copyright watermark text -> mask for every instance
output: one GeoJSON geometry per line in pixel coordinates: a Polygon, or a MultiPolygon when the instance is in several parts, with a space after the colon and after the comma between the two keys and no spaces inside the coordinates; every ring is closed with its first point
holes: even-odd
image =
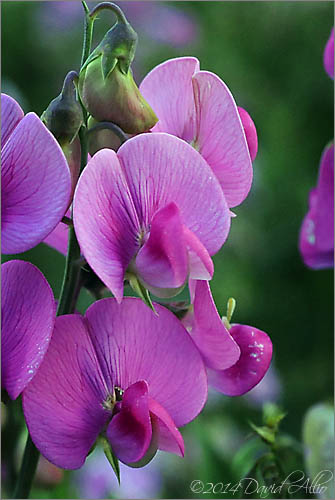
{"type": "Polygon", "coordinates": [[[265,498],[270,494],[279,494],[285,490],[290,494],[295,494],[301,491],[314,495],[319,495],[324,493],[327,489],[329,484],[333,479],[333,472],[329,470],[320,471],[312,480],[308,477],[306,477],[303,471],[300,470],[291,472],[281,483],[266,485],[260,485],[256,478],[246,477],[235,483],[226,483],[220,482],[214,483],[208,482],[204,482],[198,479],[193,480],[190,484],[190,488],[193,493],[201,495],[210,494],[231,494],[235,495],[239,492],[243,491],[245,495],[259,494],[260,498],[265,498]]]}

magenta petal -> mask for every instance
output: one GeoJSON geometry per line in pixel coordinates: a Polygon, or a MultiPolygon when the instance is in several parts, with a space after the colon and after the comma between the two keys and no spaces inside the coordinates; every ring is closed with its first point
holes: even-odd
{"type": "Polygon", "coordinates": [[[194,343],[185,329],[180,322],[172,313],[162,306],[155,304],[158,317],[139,299],[133,298],[125,298],[119,306],[115,299],[102,299],[90,306],[86,313],[90,328],[90,333],[105,379],[115,386],[125,389],[139,380],[144,380],[148,383],[150,396],[163,406],[178,427],[192,420],[201,410],[207,398],[207,384],[205,368],[200,355],[194,343]]]}
{"type": "Polygon", "coordinates": [[[299,242],[299,248],[305,264],[314,269],[331,268],[334,264],[334,162],[334,144],[326,148],[322,156],[321,160],[318,183],[317,187],[310,192],[309,199],[309,211],[305,217],[301,228],[299,242]]]}
{"type": "Polygon", "coordinates": [[[322,251],[334,250],[334,144],[324,150],[321,160],[318,182],[317,189],[316,223],[315,234],[319,249],[322,251]]]}
{"type": "Polygon", "coordinates": [[[209,383],[217,390],[229,396],[236,396],[244,394],[258,384],[265,374],[269,367],[272,355],[272,344],[270,339],[266,333],[251,326],[241,325],[235,324],[230,329],[230,334],[238,345],[241,351],[241,355],[239,359],[232,367],[225,370],[208,370],[209,383]]]}
{"type": "Polygon", "coordinates": [[[2,160],[2,253],[19,253],[27,250],[38,244],[52,231],[63,216],[68,204],[71,187],[70,173],[66,160],[58,143],[37,116],[33,113],[29,113],[20,122],[14,130],[1,152],[2,160]]]}
{"type": "Polygon", "coordinates": [[[333,79],[334,79],[334,28],[332,28],[331,33],[324,50],[323,59],[325,69],[329,76],[333,79]]]}
{"type": "Polygon", "coordinates": [[[11,97],[7,95],[2,93],[1,96],[1,147],[3,148],[9,137],[12,133],[15,128],[22,119],[24,115],[23,111],[17,102],[11,97]]]}
{"type": "Polygon", "coordinates": [[[33,441],[42,454],[50,461],[60,467],[67,469],[75,469],[82,466],[90,449],[104,426],[111,416],[110,412],[104,409],[102,405],[113,388],[107,386],[102,376],[90,338],[83,318],[77,314],[57,317],[50,345],[44,360],[37,374],[23,393],[23,408],[27,425],[33,441]]]}
{"type": "Polygon", "coordinates": [[[135,264],[138,274],[144,282],[151,286],[162,288],[177,288],[183,285],[187,278],[188,268],[187,250],[184,241],[183,228],[178,207],[172,202],[157,212],[154,216],[151,223],[150,236],[137,255],[135,264]]]}
{"type": "Polygon", "coordinates": [[[184,442],[181,434],[170,416],[162,406],[150,397],[149,402],[149,408],[152,418],[155,418],[158,426],[159,432],[159,449],[165,451],[171,452],[176,454],[182,457],[184,456],[184,442]]]}
{"type": "Polygon", "coordinates": [[[196,140],[200,153],[208,163],[219,180],[229,207],[237,206],[245,199],[250,189],[253,175],[248,146],[236,104],[228,88],[220,78],[214,74],[206,71],[200,71],[193,76],[194,94],[198,117],[198,132],[196,140]]]}
{"type": "Polygon", "coordinates": [[[133,384],[125,390],[122,401],[121,411],[113,417],[107,429],[107,436],[111,444],[113,452],[119,460],[125,463],[129,463],[136,462],[142,459],[149,447],[152,435],[152,428],[148,403],[148,384],[143,380],[133,384]]]}
{"type": "Polygon", "coordinates": [[[155,132],[166,132],[190,142],[194,137],[195,129],[195,111],[192,84],[192,77],[195,72],[199,71],[199,61],[193,57],[183,57],[169,60],[157,66],[145,77],[140,86],[140,91],[144,97],[152,107],[159,119],[153,130],[155,132]]]}
{"type": "Polygon", "coordinates": [[[23,390],[33,378],[37,371],[47,350],[55,321],[55,306],[53,293],[48,283],[41,272],[31,263],[13,260],[2,265],[2,285],[1,289],[2,305],[2,336],[1,340],[2,384],[12,399],[16,399],[23,390]]]}
{"type": "Polygon", "coordinates": [[[184,235],[188,252],[189,269],[190,271],[188,276],[192,279],[209,280],[212,278],[214,271],[214,266],[209,254],[204,246],[196,236],[193,232],[191,232],[188,228],[184,226],[184,235]]]}
{"type": "Polygon", "coordinates": [[[247,142],[251,159],[253,162],[257,156],[258,146],[258,140],[256,128],[253,121],[247,111],[243,107],[238,107],[238,111],[241,119],[247,142]]]}
{"type": "Polygon", "coordinates": [[[138,246],[137,238],[140,232],[139,222],[129,192],[124,174],[116,153],[111,150],[105,149],[100,151],[89,161],[78,182],[74,198],[74,224],[78,240],[82,251],[89,264],[96,273],[119,301],[123,299],[123,281],[125,272],[138,246]]]}
{"type": "Polygon", "coordinates": [[[223,370],[235,364],[240,356],[240,349],[224,325],[218,313],[207,281],[196,281],[194,300],[194,314],[191,335],[204,358],[205,364],[210,368],[218,370],[223,370]]]}

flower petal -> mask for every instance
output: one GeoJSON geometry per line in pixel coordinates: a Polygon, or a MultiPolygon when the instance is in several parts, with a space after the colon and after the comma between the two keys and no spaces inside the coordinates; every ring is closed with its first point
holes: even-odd
{"type": "Polygon", "coordinates": [[[78,182],[74,199],[74,224],[78,240],[82,251],[89,264],[118,300],[122,300],[123,292],[123,281],[125,272],[139,245],[137,239],[140,232],[140,228],[137,217],[122,168],[115,152],[111,150],[106,149],[100,151],[89,161],[78,182]]]}
{"type": "Polygon", "coordinates": [[[315,232],[318,248],[322,251],[330,251],[334,249],[334,143],[329,147],[327,147],[323,153],[321,160],[317,189],[316,224],[315,232]]]}
{"type": "Polygon", "coordinates": [[[209,254],[204,246],[199,240],[194,233],[189,230],[185,225],[184,227],[184,235],[186,242],[188,253],[189,267],[190,271],[189,276],[191,279],[208,280],[212,278],[214,271],[214,266],[209,254]]]}
{"type": "Polygon", "coordinates": [[[323,59],[325,69],[329,76],[333,79],[334,79],[334,28],[332,28],[331,33],[324,50],[323,59]]]}
{"type": "Polygon", "coordinates": [[[197,281],[195,287],[193,324],[190,332],[192,337],[201,353],[207,366],[212,369],[223,370],[230,367],[236,363],[240,356],[240,349],[224,325],[218,313],[207,281],[197,281]]]}
{"type": "Polygon", "coordinates": [[[190,142],[194,137],[195,127],[195,111],[192,84],[192,77],[195,72],[199,71],[199,61],[193,57],[182,57],[166,61],[156,67],[145,77],[140,86],[140,90],[142,94],[154,110],[159,119],[152,132],[166,132],[190,142]]]}
{"type": "Polygon", "coordinates": [[[1,147],[3,148],[5,144],[15,128],[22,119],[24,115],[23,111],[17,102],[11,97],[7,95],[2,93],[1,96],[1,147]]]}
{"type": "Polygon", "coordinates": [[[90,333],[104,377],[110,385],[114,385],[124,389],[140,380],[144,380],[148,383],[150,396],[163,406],[178,427],[185,424],[194,418],[201,410],[207,398],[207,385],[205,369],[201,357],[192,340],[180,322],[172,313],[162,306],[155,304],[158,317],[139,299],[133,298],[125,298],[119,306],[114,298],[100,300],[89,307],[86,314],[90,327],[90,333]]]}
{"type": "Polygon", "coordinates": [[[149,229],[153,217],[156,211],[172,202],[176,204],[179,210],[183,224],[195,234],[206,248],[210,256],[218,251],[226,239],[230,228],[230,215],[221,189],[205,160],[189,145],[184,141],[166,133],[150,133],[136,136],[122,145],[118,152],[118,156],[123,167],[127,182],[141,226],[145,229],[149,229]]]}
{"type": "Polygon", "coordinates": [[[122,401],[121,411],[114,416],[108,426],[107,431],[107,436],[110,442],[113,452],[119,460],[125,463],[137,462],[143,458],[149,447],[152,435],[152,428],[148,403],[148,384],[142,380],[133,384],[125,390],[122,401]]]}
{"type": "Polygon", "coordinates": [[[187,278],[188,270],[188,265],[187,252],[184,240],[183,228],[178,207],[172,202],[157,212],[154,216],[152,220],[149,238],[139,251],[136,258],[136,270],[145,283],[154,287],[167,288],[177,288],[183,285],[187,278]]]}
{"type": "Polygon", "coordinates": [[[2,287],[1,291],[2,303],[2,337],[1,341],[2,377],[2,384],[12,399],[16,399],[23,390],[33,378],[37,371],[47,350],[55,321],[55,305],[53,293],[48,283],[41,272],[31,263],[15,260],[2,264],[2,287]]]}
{"type": "Polygon", "coordinates": [[[184,442],[181,434],[170,416],[167,412],[161,405],[151,398],[149,400],[149,409],[153,419],[155,417],[159,430],[159,449],[165,451],[171,452],[176,454],[182,457],[184,456],[184,442]]]}
{"type": "Polygon", "coordinates": [[[236,104],[228,88],[220,78],[214,74],[206,71],[200,71],[193,76],[194,93],[197,112],[198,130],[196,141],[199,151],[208,163],[219,180],[229,207],[238,206],[247,196],[251,186],[253,174],[251,161],[248,146],[236,104]]]}
{"type": "Polygon", "coordinates": [[[334,213],[333,209],[334,201],[334,145],[329,146],[331,147],[326,148],[322,156],[317,187],[310,191],[309,198],[309,210],[304,219],[301,227],[299,239],[299,249],[305,264],[314,269],[332,268],[334,264],[334,213]]]}
{"type": "Polygon", "coordinates": [[[241,107],[238,107],[238,110],[243,127],[245,134],[249,150],[250,156],[252,161],[254,161],[257,155],[258,147],[258,140],[256,128],[252,119],[247,111],[241,107]]]}
{"type": "Polygon", "coordinates": [[[111,416],[110,412],[104,409],[102,405],[114,388],[107,386],[102,376],[90,338],[83,318],[76,314],[58,317],[47,354],[36,376],[23,393],[23,409],[28,428],[33,441],[42,454],[50,461],[60,467],[67,469],[75,469],[82,466],[90,449],[94,443],[99,433],[111,416]]]}
{"type": "Polygon", "coordinates": [[[66,160],[58,143],[37,116],[33,113],[29,113],[20,121],[2,150],[2,253],[19,253],[27,250],[38,244],[52,231],[63,216],[68,205],[71,187],[70,173],[66,160]]]}
{"type": "Polygon", "coordinates": [[[69,230],[69,226],[61,222],[55,227],[55,229],[42,241],[47,245],[57,250],[57,251],[65,256],[67,255],[68,242],[69,230]]]}
{"type": "Polygon", "coordinates": [[[225,370],[208,370],[209,383],[217,390],[229,396],[236,396],[244,394],[258,384],[265,374],[269,367],[272,355],[272,344],[270,339],[266,333],[251,326],[235,324],[231,327],[229,332],[238,345],[241,351],[241,355],[238,361],[231,367],[225,370]]]}

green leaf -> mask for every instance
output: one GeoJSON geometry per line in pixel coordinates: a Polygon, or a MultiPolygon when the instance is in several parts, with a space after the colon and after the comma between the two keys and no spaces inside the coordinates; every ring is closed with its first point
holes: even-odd
{"type": "Polygon", "coordinates": [[[272,429],[268,427],[264,426],[257,426],[251,422],[249,422],[249,424],[252,428],[263,440],[269,444],[274,444],[275,440],[275,431],[272,429]]]}
{"type": "Polygon", "coordinates": [[[127,276],[126,276],[129,281],[131,287],[135,292],[152,311],[157,315],[158,315],[154,307],[150,297],[149,291],[143,286],[135,275],[131,273],[127,273],[127,276]]]}
{"type": "Polygon", "coordinates": [[[276,404],[268,402],[264,404],[263,409],[263,421],[264,425],[270,428],[273,428],[275,432],[278,430],[279,423],[280,423],[287,414],[288,413],[283,412],[276,404]]]}
{"type": "Polygon", "coordinates": [[[102,444],[105,455],[106,456],[114,471],[118,481],[118,482],[120,486],[120,471],[119,462],[117,458],[113,453],[110,445],[108,441],[105,437],[101,437],[100,440],[102,444]]]}

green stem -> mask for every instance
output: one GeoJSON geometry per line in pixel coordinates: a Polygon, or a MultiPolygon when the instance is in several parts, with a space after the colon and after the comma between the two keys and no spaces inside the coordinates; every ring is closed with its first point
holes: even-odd
{"type": "Polygon", "coordinates": [[[122,10],[116,4],[109,2],[104,2],[100,3],[91,10],[89,14],[88,14],[90,18],[95,19],[95,18],[100,11],[104,10],[110,10],[116,15],[118,22],[120,22],[124,24],[128,24],[125,16],[122,10]]]}
{"type": "Polygon", "coordinates": [[[32,441],[29,433],[28,436],[25,449],[22,463],[19,477],[13,498],[28,498],[39,457],[39,452],[32,441]]]}
{"type": "Polygon", "coordinates": [[[89,10],[85,2],[82,2],[85,12],[85,20],[84,37],[82,54],[81,63],[81,67],[83,66],[90,53],[92,41],[93,27],[95,17],[91,18],[89,14],[89,10]]]}
{"type": "Polygon", "coordinates": [[[122,144],[127,140],[127,137],[120,127],[119,127],[115,124],[111,122],[107,122],[103,121],[105,122],[100,122],[95,125],[86,132],[89,136],[92,132],[102,130],[111,130],[120,140],[122,144]]]}

